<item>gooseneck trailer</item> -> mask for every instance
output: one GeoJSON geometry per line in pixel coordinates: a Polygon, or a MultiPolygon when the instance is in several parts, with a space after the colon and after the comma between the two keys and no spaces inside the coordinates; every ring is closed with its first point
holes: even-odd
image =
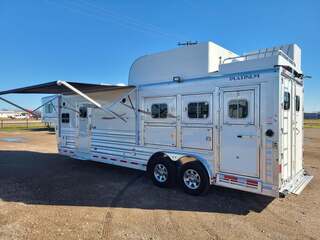
{"type": "Polygon", "coordinates": [[[292,44],[263,49],[243,55],[238,55],[211,42],[207,42],[183,47],[138,58],[130,68],[128,86],[101,84],[93,84],[59,81],[0,92],[0,95],[15,93],[45,93],[54,95],[43,99],[43,119],[55,123],[59,153],[80,160],[90,160],[147,171],[154,184],[163,187],[171,187],[178,181],[186,192],[195,195],[203,194],[211,184],[275,197],[291,193],[299,194],[312,178],[303,169],[303,74],[301,68],[301,50],[296,44],[292,44]]]}

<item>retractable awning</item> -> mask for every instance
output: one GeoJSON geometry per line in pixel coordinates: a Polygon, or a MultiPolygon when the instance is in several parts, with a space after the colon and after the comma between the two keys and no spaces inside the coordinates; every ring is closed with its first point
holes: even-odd
{"type": "MultiPolygon", "coordinates": [[[[11,94],[63,94],[67,95],[74,94],[74,91],[70,90],[71,89],[61,84],[58,83],[66,81],[53,81],[55,82],[50,82],[31,86],[8,90],[4,91],[0,91],[0,95],[11,94]]],[[[132,89],[136,87],[132,86],[124,86],[104,84],[94,84],[74,82],[66,82],[67,83],[71,85],[75,88],[84,93],[87,93],[100,91],[104,91],[120,89],[132,89]]]]}
{"type": "MultiPolygon", "coordinates": [[[[0,92],[0,95],[11,94],[63,94],[65,95],[76,94],[80,96],[93,104],[100,109],[105,112],[111,113],[115,117],[120,119],[125,122],[127,121],[121,116],[112,110],[111,111],[112,106],[121,100],[122,98],[129,97],[130,93],[135,90],[135,86],[125,86],[102,84],[93,84],[73,82],[60,81],[56,81],[37,85],[27,87],[14,89],[0,92]],[[108,106],[104,106],[86,94],[90,93],[106,91],[112,91],[114,90],[124,90],[121,95],[108,106]]],[[[52,101],[53,99],[32,111],[26,109],[0,96],[0,100],[4,101],[12,105],[32,114],[37,110],[46,104],[52,101]]]]}

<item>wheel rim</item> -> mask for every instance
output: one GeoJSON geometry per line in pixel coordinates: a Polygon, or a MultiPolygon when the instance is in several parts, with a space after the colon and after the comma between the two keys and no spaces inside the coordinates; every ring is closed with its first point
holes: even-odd
{"type": "Polygon", "coordinates": [[[163,183],[163,182],[167,181],[168,177],[168,171],[165,165],[160,163],[159,163],[155,165],[154,170],[154,175],[157,181],[163,183]]]}
{"type": "Polygon", "coordinates": [[[188,188],[193,190],[198,189],[201,183],[201,178],[199,174],[196,170],[192,169],[189,169],[184,172],[183,179],[184,183],[188,188]]]}

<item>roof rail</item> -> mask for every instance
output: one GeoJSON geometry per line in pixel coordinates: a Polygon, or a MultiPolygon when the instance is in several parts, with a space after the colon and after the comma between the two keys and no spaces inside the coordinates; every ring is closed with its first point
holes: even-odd
{"type": "Polygon", "coordinates": [[[288,61],[294,66],[296,67],[296,65],[294,61],[286,54],[282,51],[283,50],[273,48],[272,50],[261,51],[259,50],[258,52],[247,54],[234,57],[231,57],[224,59],[222,64],[231,63],[233,59],[234,60],[243,61],[249,60],[249,58],[254,59],[264,58],[268,56],[266,55],[271,52],[270,56],[279,55],[283,57],[288,61]]]}

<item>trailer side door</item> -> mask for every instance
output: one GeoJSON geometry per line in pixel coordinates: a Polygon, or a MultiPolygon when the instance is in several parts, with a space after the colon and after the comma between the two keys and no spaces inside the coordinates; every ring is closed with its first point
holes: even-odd
{"type": "Polygon", "coordinates": [[[220,93],[220,171],[227,173],[252,177],[259,177],[260,152],[259,119],[259,87],[254,87],[252,88],[224,88],[220,93]]]}

